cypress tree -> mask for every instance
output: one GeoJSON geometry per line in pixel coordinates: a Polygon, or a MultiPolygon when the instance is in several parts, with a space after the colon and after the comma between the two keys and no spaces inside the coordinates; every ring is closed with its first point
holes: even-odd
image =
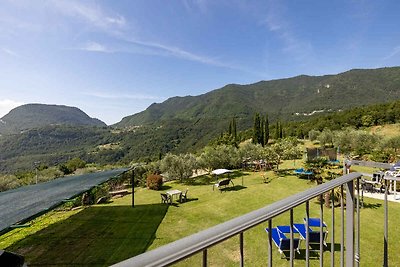
{"type": "Polygon", "coordinates": [[[279,127],[280,129],[280,124],[278,120],[276,123],[276,124],[275,139],[278,140],[280,135],[280,130],[279,127]]]}
{"type": "Polygon", "coordinates": [[[235,143],[237,140],[237,129],[236,122],[235,118],[232,119],[232,124],[233,136],[235,143]]]}
{"type": "Polygon", "coordinates": [[[264,140],[265,142],[264,136],[265,132],[265,128],[264,119],[262,116],[260,122],[261,123],[260,127],[261,131],[260,129],[259,143],[263,146],[265,145],[264,140]]]}
{"type": "Polygon", "coordinates": [[[260,130],[261,132],[260,125],[260,117],[258,113],[255,113],[254,119],[253,130],[253,135],[252,142],[255,144],[259,143],[260,137],[260,130]]]}
{"type": "Polygon", "coordinates": [[[268,145],[269,137],[270,137],[269,134],[269,123],[268,114],[266,114],[264,126],[264,144],[267,145],[268,145]]]}

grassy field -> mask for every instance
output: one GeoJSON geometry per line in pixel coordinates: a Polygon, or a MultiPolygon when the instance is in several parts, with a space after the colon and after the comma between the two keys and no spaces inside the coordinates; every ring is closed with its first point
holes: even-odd
{"type": "MultiPolygon", "coordinates": [[[[292,175],[290,170],[300,166],[299,162],[287,161],[280,167],[286,171],[280,177],[269,171],[270,183],[264,183],[260,172],[237,172],[234,177],[235,188],[222,192],[212,190],[213,179],[206,176],[184,184],[173,182],[166,183],[163,191],[170,189],[189,189],[187,202],[170,206],[160,203],[160,192],[139,188],[135,193],[136,207],[132,209],[130,195],[107,204],[97,205],[74,211],[51,212],[33,221],[30,228],[16,229],[0,237],[0,248],[23,254],[30,266],[78,266],[106,266],[160,246],[262,207],[293,194],[315,186],[315,184],[292,175]]],[[[374,266],[382,264],[383,246],[383,202],[375,199],[366,199],[364,207],[361,211],[361,266],[374,266]]],[[[244,233],[246,266],[266,266],[268,257],[266,226],[266,222],[244,233]]],[[[211,248],[208,253],[210,266],[237,266],[239,262],[239,238],[235,237],[211,248]]],[[[396,231],[400,213],[399,204],[390,202],[389,209],[389,262],[390,266],[400,266],[400,259],[397,255],[400,248],[400,234],[396,231]]],[[[340,252],[339,221],[340,209],[335,209],[336,214],[335,233],[335,261],[339,264],[340,252]]],[[[201,255],[196,255],[178,264],[180,266],[201,266],[201,255]]],[[[274,246],[273,254],[274,266],[288,266],[288,261],[282,258],[274,246]]],[[[301,222],[305,214],[305,205],[295,208],[294,214],[295,222],[301,222]]],[[[273,226],[289,223],[289,214],[284,214],[273,220],[273,226]]],[[[319,205],[316,200],[310,202],[311,216],[319,216],[319,205]]],[[[295,266],[304,266],[304,244],[301,244],[301,254],[297,256],[295,266]]],[[[325,218],[329,231],[332,232],[331,209],[325,209],[325,218]]],[[[319,266],[318,253],[313,253],[312,266],[319,266]]],[[[324,251],[324,262],[329,265],[331,252],[324,251]]]]}

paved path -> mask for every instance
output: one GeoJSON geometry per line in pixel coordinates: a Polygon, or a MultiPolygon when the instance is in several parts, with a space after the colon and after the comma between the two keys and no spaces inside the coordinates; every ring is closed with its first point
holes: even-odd
{"type": "MultiPolygon", "coordinates": [[[[384,200],[384,193],[375,193],[365,192],[363,193],[364,197],[367,197],[377,199],[384,200]]],[[[392,193],[388,195],[388,201],[390,201],[400,203],[400,193],[398,192],[396,196],[392,193]]]]}
{"type": "Polygon", "coordinates": [[[16,189],[0,192],[0,232],[12,225],[27,219],[35,215],[49,210],[64,200],[69,199],[92,188],[93,187],[106,181],[122,173],[127,170],[129,170],[126,168],[93,173],[82,175],[68,176],[56,179],[48,182],[25,186],[16,189]]]}

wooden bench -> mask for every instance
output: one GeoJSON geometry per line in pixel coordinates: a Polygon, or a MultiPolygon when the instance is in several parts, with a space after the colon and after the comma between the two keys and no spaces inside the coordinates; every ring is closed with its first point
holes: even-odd
{"type": "Polygon", "coordinates": [[[220,182],[214,184],[213,186],[213,190],[214,192],[214,187],[217,187],[222,193],[222,187],[225,188],[230,185],[231,182],[233,187],[234,185],[233,181],[229,178],[227,179],[226,179],[219,181],[220,182]]]}
{"type": "Polygon", "coordinates": [[[123,190],[114,191],[110,191],[109,193],[111,196],[122,195],[122,196],[130,193],[129,192],[127,189],[123,189],[123,190]]]}

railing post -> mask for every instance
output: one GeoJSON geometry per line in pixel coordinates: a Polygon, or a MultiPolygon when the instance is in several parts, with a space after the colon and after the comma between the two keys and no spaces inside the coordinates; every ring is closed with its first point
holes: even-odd
{"type": "Polygon", "coordinates": [[[342,184],[340,188],[341,192],[341,245],[340,262],[340,266],[343,267],[344,265],[344,193],[343,186],[342,184]]]}
{"type": "Polygon", "coordinates": [[[356,209],[357,215],[357,222],[356,237],[357,245],[356,244],[355,260],[356,266],[358,267],[360,262],[360,182],[360,178],[357,178],[356,182],[357,194],[357,205],[356,209]]]}
{"type": "Polygon", "coordinates": [[[241,232],[239,236],[240,238],[240,265],[242,267],[244,266],[244,239],[243,232],[241,232]]]}
{"type": "Polygon", "coordinates": [[[346,183],[346,266],[350,267],[354,266],[354,211],[354,183],[355,182],[351,181],[346,183]]]}
{"type": "Polygon", "coordinates": [[[332,220],[332,228],[331,233],[332,231],[331,238],[331,267],[334,267],[335,263],[335,237],[334,239],[335,233],[335,202],[334,197],[335,199],[334,193],[334,189],[332,189],[331,194],[331,198],[332,220]]]}
{"type": "Polygon", "coordinates": [[[384,205],[384,253],[383,257],[384,257],[383,261],[383,265],[384,267],[388,267],[388,180],[386,179],[384,180],[385,186],[384,205]]]}
{"type": "Polygon", "coordinates": [[[306,267],[309,267],[310,263],[309,262],[310,253],[309,244],[309,201],[307,201],[306,204],[306,237],[306,267]]]}
{"type": "Polygon", "coordinates": [[[203,261],[202,264],[203,262],[202,266],[204,267],[207,267],[207,249],[204,249],[203,252],[203,261]]]}
{"type": "Polygon", "coordinates": [[[269,220],[268,223],[268,234],[269,232],[268,238],[269,242],[268,251],[269,249],[268,266],[271,267],[272,267],[272,220],[269,220]]]}
{"type": "Polygon", "coordinates": [[[320,258],[320,267],[323,267],[323,254],[324,248],[323,231],[323,204],[324,196],[323,193],[320,197],[320,231],[320,242],[319,246],[320,258]]]}
{"type": "Polygon", "coordinates": [[[293,226],[293,209],[290,209],[290,266],[293,267],[294,265],[294,242],[293,237],[294,239],[293,226]]]}

